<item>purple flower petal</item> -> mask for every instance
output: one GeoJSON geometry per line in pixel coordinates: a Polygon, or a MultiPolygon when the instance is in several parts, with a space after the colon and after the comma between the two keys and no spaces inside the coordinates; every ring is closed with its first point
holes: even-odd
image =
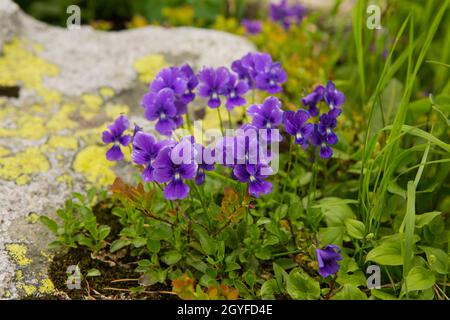
{"type": "Polygon", "coordinates": [[[116,145],[114,145],[106,152],[106,156],[107,160],[112,161],[122,161],[124,157],[124,155],[122,151],[121,150],[120,146],[116,145]]]}
{"type": "Polygon", "coordinates": [[[164,189],[164,197],[168,200],[172,200],[183,199],[187,197],[189,193],[189,187],[180,179],[173,179],[164,189]]]}

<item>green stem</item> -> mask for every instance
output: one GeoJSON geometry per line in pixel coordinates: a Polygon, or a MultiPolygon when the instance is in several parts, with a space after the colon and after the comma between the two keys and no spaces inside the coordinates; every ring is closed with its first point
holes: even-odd
{"type": "Polygon", "coordinates": [[[189,112],[187,112],[186,115],[186,121],[189,132],[193,135],[192,126],[191,124],[189,112]]]}
{"type": "Polygon", "coordinates": [[[231,130],[232,126],[232,122],[230,110],[227,109],[228,120],[229,124],[229,127],[231,130]]]}
{"type": "Polygon", "coordinates": [[[310,211],[312,203],[315,198],[317,181],[318,165],[318,148],[314,148],[313,169],[313,176],[310,182],[309,190],[308,194],[307,213],[307,217],[310,218],[311,216],[310,211]]]}
{"type": "Polygon", "coordinates": [[[217,108],[217,109],[219,121],[220,123],[220,127],[222,135],[223,137],[224,135],[224,131],[225,133],[223,123],[220,111],[220,107],[217,108]]]}
{"type": "Polygon", "coordinates": [[[286,180],[284,184],[283,183],[282,195],[283,195],[286,189],[287,184],[290,183],[291,183],[290,175],[289,174],[291,169],[293,153],[294,142],[294,138],[292,137],[291,137],[289,149],[289,157],[287,170],[286,173],[288,178],[289,176],[289,179],[284,179],[286,180]]]}

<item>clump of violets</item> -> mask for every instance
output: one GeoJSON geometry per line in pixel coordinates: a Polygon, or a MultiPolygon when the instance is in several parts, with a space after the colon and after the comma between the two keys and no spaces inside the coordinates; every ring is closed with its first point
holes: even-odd
{"type": "Polygon", "coordinates": [[[286,112],[283,120],[285,129],[287,133],[295,138],[295,143],[301,145],[304,149],[311,145],[319,150],[319,156],[324,159],[330,158],[333,154],[332,146],[338,143],[338,137],[334,131],[337,125],[337,119],[342,112],[341,108],[345,101],[345,95],[337,89],[332,81],[328,81],[326,87],[319,85],[313,91],[301,99],[302,103],[308,110],[299,109],[296,113],[291,111],[286,112]],[[327,110],[321,114],[319,106],[320,103],[324,103],[327,107],[327,110]]]}
{"type": "Polygon", "coordinates": [[[272,185],[267,179],[273,174],[269,164],[273,156],[270,143],[283,140],[278,128],[283,124],[287,134],[293,137],[296,144],[306,148],[311,145],[319,150],[319,155],[323,158],[330,158],[333,153],[331,146],[338,142],[338,138],[334,131],[337,125],[337,118],[341,113],[345,97],[330,80],[326,86],[319,86],[301,100],[308,110],[284,111],[280,99],[270,95],[260,104],[253,104],[246,108],[246,113],[251,119],[251,123],[242,123],[236,135],[219,139],[215,146],[204,146],[194,141],[193,137],[188,136],[176,141],[173,136],[174,131],[190,118],[186,116],[189,104],[199,97],[206,99],[209,108],[218,108],[223,105],[229,110],[244,106],[247,102],[246,95],[249,90],[261,90],[271,94],[280,93],[287,76],[279,62],[274,62],[268,53],[252,52],[233,62],[231,70],[225,67],[214,68],[204,67],[196,74],[190,66],[170,67],[162,69],[151,83],[148,92],[142,97],[145,118],[155,123],[155,128],[158,133],[170,137],[161,140],[136,125],[131,135],[125,133],[129,126],[128,120],[124,115],[117,118],[102,135],[104,143],[113,145],[107,152],[106,157],[113,161],[123,160],[124,156],[120,147],[132,145],[131,161],[142,168],[142,180],[149,183],[163,184],[165,198],[169,200],[185,199],[190,191],[190,187],[205,184],[206,172],[216,170],[219,164],[230,173],[231,177],[235,180],[248,185],[248,193],[256,198],[272,192],[272,185]],[[321,102],[328,106],[328,111],[320,113],[321,102]],[[179,163],[180,154],[184,160],[179,163]]]}
{"type": "Polygon", "coordinates": [[[121,114],[114,122],[114,123],[108,126],[108,130],[102,131],[102,141],[106,144],[113,144],[110,148],[106,153],[107,160],[112,161],[121,161],[124,159],[124,155],[121,149],[121,145],[125,147],[129,145],[132,139],[131,135],[125,133],[129,126],[129,121],[127,117],[121,114]]]}
{"type": "Polygon", "coordinates": [[[199,82],[197,77],[190,66],[186,64],[181,67],[171,67],[162,69],[151,83],[149,87],[149,91],[142,99],[141,104],[145,110],[146,118],[151,121],[157,121],[156,130],[160,133],[164,135],[170,136],[175,129],[182,125],[183,121],[182,116],[187,113],[187,105],[195,99],[195,95],[194,90],[197,86],[199,82]]]}
{"type": "Polygon", "coordinates": [[[300,25],[306,15],[307,11],[305,7],[300,4],[296,4],[290,5],[287,0],[282,0],[278,3],[271,2],[269,9],[269,15],[272,21],[278,23],[283,26],[284,30],[289,30],[292,25],[300,25]]]}
{"type": "Polygon", "coordinates": [[[256,53],[249,53],[240,59],[233,62],[232,65],[232,70],[237,73],[240,79],[246,81],[250,88],[254,88],[273,94],[280,93],[282,90],[282,86],[287,80],[287,75],[279,62],[273,62],[271,56],[266,53],[254,52],[256,53]]]}
{"type": "Polygon", "coordinates": [[[323,277],[327,277],[331,275],[336,274],[339,270],[339,266],[338,261],[342,261],[342,255],[340,254],[341,250],[338,246],[334,245],[327,245],[322,249],[316,248],[316,256],[318,264],[319,270],[319,274],[323,277]]]}

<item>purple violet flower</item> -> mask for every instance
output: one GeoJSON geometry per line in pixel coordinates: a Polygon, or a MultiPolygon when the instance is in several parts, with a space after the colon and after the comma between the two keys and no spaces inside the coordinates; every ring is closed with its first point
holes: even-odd
{"type": "Polygon", "coordinates": [[[197,185],[202,185],[205,181],[205,171],[210,171],[214,170],[215,166],[214,159],[215,151],[205,147],[199,144],[195,144],[194,147],[197,151],[194,157],[196,162],[198,166],[197,172],[194,180],[197,185]],[[211,160],[206,154],[207,151],[209,156],[210,154],[212,158],[211,160]]]}
{"type": "Polygon", "coordinates": [[[270,55],[266,53],[260,54],[254,54],[254,61],[255,69],[257,73],[254,79],[256,88],[261,90],[266,91],[270,94],[275,94],[281,92],[282,90],[281,84],[285,83],[287,80],[287,75],[281,66],[280,62],[272,62],[272,59],[270,55]]]}
{"type": "Polygon", "coordinates": [[[233,174],[235,178],[239,181],[243,183],[247,183],[248,181],[249,186],[248,190],[249,194],[255,197],[258,197],[262,194],[269,194],[272,190],[272,184],[264,180],[268,178],[272,169],[266,164],[245,164],[243,165],[236,165],[233,170],[233,174]]]}
{"type": "Polygon", "coordinates": [[[192,147],[192,142],[184,139],[177,144],[178,145],[164,147],[158,154],[152,164],[153,168],[153,177],[156,182],[163,183],[169,182],[164,189],[163,195],[168,200],[185,199],[189,193],[189,186],[185,184],[183,180],[190,180],[194,178],[197,172],[198,165],[194,162],[194,156],[189,156],[190,161],[186,163],[184,161],[179,164],[175,163],[177,149],[174,149],[178,146],[183,152],[187,146],[186,150],[190,150],[189,143],[192,147]]]}
{"type": "Polygon", "coordinates": [[[157,156],[160,150],[165,147],[173,143],[171,140],[165,140],[157,142],[153,135],[149,134],[139,131],[134,138],[133,143],[133,150],[131,156],[132,161],[136,164],[145,166],[142,176],[143,181],[148,182],[154,181],[153,175],[153,171],[152,162],[157,156]]]}
{"type": "Polygon", "coordinates": [[[319,273],[322,277],[326,277],[330,275],[336,274],[338,272],[340,265],[339,267],[338,261],[342,260],[341,253],[340,255],[341,250],[338,246],[334,245],[328,245],[322,249],[316,248],[316,256],[318,263],[319,269],[319,273]]]}
{"type": "Polygon", "coordinates": [[[297,24],[297,25],[301,23],[303,19],[307,12],[305,7],[299,4],[296,4],[290,7],[287,0],[281,0],[278,4],[275,3],[271,3],[269,9],[269,13],[271,20],[282,25],[285,30],[290,30],[289,29],[293,23],[297,24]]]}
{"type": "MultiPolygon", "coordinates": [[[[281,101],[275,97],[271,96],[266,98],[262,105],[252,105],[247,108],[247,114],[253,118],[252,125],[259,129],[268,129],[268,137],[272,136],[271,130],[276,128],[282,123],[283,117],[283,112],[281,108],[281,101]]],[[[276,141],[281,141],[281,135],[276,136],[276,141]]],[[[268,139],[269,143],[272,140],[268,139]]]]}
{"type": "Polygon", "coordinates": [[[330,158],[333,154],[333,149],[329,146],[332,144],[328,142],[328,138],[327,135],[324,135],[320,133],[318,129],[318,125],[317,124],[314,126],[314,130],[311,136],[311,141],[313,145],[313,146],[321,148],[319,150],[319,154],[321,158],[326,159],[330,158]]]}
{"type": "Polygon", "coordinates": [[[180,73],[180,69],[176,67],[169,67],[161,70],[157,75],[150,85],[150,92],[157,93],[163,89],[168,88],[172,90],[174,94],[180,96],[184,94],[187,89],[187,81],[185,77],[180,73]]]}
{"type": "Polygon", "coordinates": [[[174,93],[170,88],[165,88],[157,93],[148,93],[143,97],[142,104],[145,109],[144,113],[146,118],[151,121],[158,120],[155,127],[158,132],[164,135],[170,136],[177,125],[174,119],[177,115],[177,111],[174,102],[174,93]]]}
{"type": "Polygon", "coordinates": [[[286,132],[295,138],[295,144],[299,144],[305,149],[308,145],[309,139],[311,135],[314,130],[314,125],[310,123],[306,123],[309,119],[309,114],[306,110],[299,109],[297,112],[289,111],[284,112],[284,118],[283,120],[286,132]]]}
{"type": "Polygon", "coordinates": [[[185,104],[187,104],[191,102],[195,99],[195,93],[193,92],[196,87],[198,86],[199,82],[198,78],[197,78],[189,64],[185,64],[180,68],[180,72],[182,76],[186,79],[187,83],[187,90],[182,95],[182,99],[185,104]]]}
{"type": "Polygon", "coordinates": [[[340,108],[342,106],[345,101],[345,95],[341,92],[335,88],[335,84],[331,81],[328,81],[324,94],[324,101],[326,102],[330,109],[330,114],[335,117],[339,116],[342,111],[340,108]]]}
{"type": "Polygon", "coordinates": [[[246,33],[252,35],[256,35],[260,33],[262,29],[262,22],[258,20],[253,20],[244,19],[241,23],[244,28],[246,33]]]}
{"type": "Polygon", "coordinates": [[[322,101],[324,95],[325,89],[323,86],[318,86],[313,90],[314,91],[301,99],[301,101],[303,105],[308,107],[309,108],[309,112],[311,116],[315,117],[319,114],[319,110],[317,106],[318,103],[322,101]]]}
{"type": "Polygon", "coordinates": [[[336,117],[332,116],[330,111],[330,113],[321,115],[317,127],[319,134],[326,137],[326,140],[327,144],[333,145],[337,143],[338,139],[337,135],[333,132],[333,129],[336,128],[337,122],[336,117]]]}
{"type": "Polygon", "coordinates": [[[128,134],[124,135],[124,132],[128,129],[129,125],[129,121],[127,117],[121,114],[114,122],[114,123],[108,126],[109,132],[108,130],[102,131],[102,139],[105,144],[109,144],[113,143],[113,146],[106,152],[106,156],[107,160],[112,161],[123,161],[124,155],[121,149],[120,145],[124,146],[128,146],[132,139],[131,135],[128,134]]]}
{"type": "Polygon", "coordinates": [[[227,84],[227,88],[225,92],[225,96],[227,97],[226,106],[227,110],[231,110],[235,107],[244,105],[246,103],[246,99],[241,96],[246,94],[248,90],[247,84],[243,81],[238,81],[236,75],[230,73],[229,80],[227,84]]]}
{"type": "Polygon", "coordinates": [[[198,89],[198,93],[200,97],[208,98],[208,106],[212,108],[218,108],[221,104],[220,95],[222,95],[226,92],[229,79],[229,71],[224,67],[220,67],[216,69],[212,68],[203,68],[199,73],[198,77],[200,81],[200,84],[198,89]]]}

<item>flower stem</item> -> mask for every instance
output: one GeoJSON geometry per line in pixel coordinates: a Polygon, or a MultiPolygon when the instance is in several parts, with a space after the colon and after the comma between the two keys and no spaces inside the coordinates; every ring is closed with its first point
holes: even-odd
{"type": "MultiPolygon", "coordinates": [[[[291,137],[289,149],[289,155],[288,166],[286,172],[287,176],[289,177],[291,176],[289,174],[291,169],[293,153],[294,142],[294,138],[292,137],[291,137]]],[[[283,195],[286,189],[287,184],[291,182],[291,179],[289,178],[290,179],[286,179],[285,183],[283,184],[282,195],[283,195]]]]}
{"type": "Polygon", "coordinates": [[[225,133],[223,124],[222,117],[220,111],[220,107],[217,108],[217,109],[219,121],[220,123],[220,127],[222,135],[223,136],[224,136],[224,132],[225,133]]]}
{"type": "Polygon", "coordinates": [[[190,133],[193,135],[193,134],[190,118],[189,112],[190,111],[186,112],[186,119],[187,127],[190,133]]]}
{"type": "Polygon", "coordinates": [[[309,190],[308,194],[307,213],[307,217],[311,219],[311,215],[310,213],[312,202],[313,202],[315,198],[317,181],[318,167],[318,149],[314,147],[313,166],[313,176],[310,182],[309,190]]]}
{"type": "Polygon", "coordinates": [[[228,118],[229,126],[230,130],[232,127],[232,120],[230,110],[227,109],[228,118]]]}

